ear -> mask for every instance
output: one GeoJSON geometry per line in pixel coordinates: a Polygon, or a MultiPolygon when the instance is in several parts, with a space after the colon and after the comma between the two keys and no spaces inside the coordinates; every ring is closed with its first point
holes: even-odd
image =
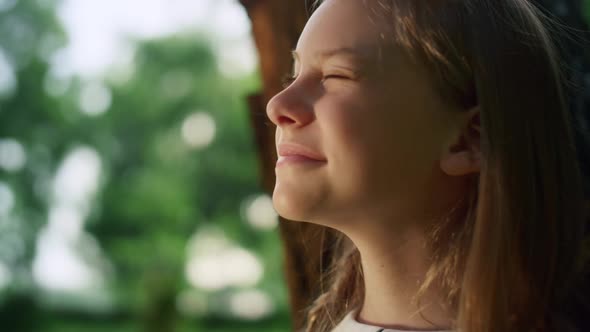
{"type": "Polygon", "coordinates": [[[457,128],[450,142],[444,147],[443,154],[440,160],[440,168],[447,174],[453,176],[460,176],[480,172],[481,153],[480,146],[481,127],[480,120],[480,110],[478,105],[465,113],[464,117],[460,117],[461,122],[457,128]]]}

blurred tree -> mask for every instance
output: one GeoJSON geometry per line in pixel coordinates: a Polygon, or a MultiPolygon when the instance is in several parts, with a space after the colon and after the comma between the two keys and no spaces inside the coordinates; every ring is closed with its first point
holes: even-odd
{"type": "Polygon", "coordinates": [[[0,264],[13,281],[13,287],[4,293],[0,291],[0,321],[13,323],[17,330],[24,331],[33,327],[38,311],[30,292],[31,282],[30,264],[34,255],[37,235],[46,218],[49,199],[45,190],[48,178],[63,155],[65,141],[53,134],[61,127],[67,124],[67,120],[59,110],[60,100],[47,94],[44,79],[49,69],[48,62],[50,54],[65,43],[65,35],[55,18],[50,1],[43,7],[39,2],[27,1],[3,1],[0,7],[0,183],[2,188],[0,219],[0,264]]]}
{"type": "Polygon", "coordinates": [[[171,322],[163,322],[173,319],[170,305],[183,282],[186,244],[199,225],[215,223],[237,236],[236,242],[256,244],[262,237],[240,221],[240,206],[245,197],[260,191],[249,129],[237,91],[241,83],[224,79],[217,71],[217,65],[209,47],[191,38],[175,38],[144,43],[137,49],[135,75],[129,82],[113,88],[113,104],[103,117],[89,121],[80,129],[105,159],[109,183],[101,194],[103,202],[89,228],[98,238],[116,267],[118,275],[116,295],[129,306],[138,301],[150,315],[144,317],[150,330],[171,331],[171,322]],[[209,131],[214,131],[214,137],[206,137],[209,131]],[[230,222],[223,221],[229,216],[230,222]]]}
{"type": "MultiPolygon", "coordinates": [[[[221,228],[228,239],[258,256],[266,268],[262,281],[254,286],[274,295],[275,313],[269,320],[251,323],[251,330],[283,329],[288,323],[279,257],[276,249],[279,245],[276,233],[257,230],[247,223],[243,211],[248,199],[261,193],[251,128],[242,94],[259,86],[257,73],[231,78],[222,75],[206,36],[180,35],[149,41],[129,41],[134,49],[134,59],[128,68],[117,68],[96,79],[70,78],[59,76],[59,69],[49,64],[54,52],[65,44],[64,34],[55,18],[56,1],[17,1],[0,2],[0,269],[5,265],[14,277],[8,289],[0,288],[0,320],[8,330],[80,330],[71,326],[100,329],[100,324],[114,328],[172,332],[187,327],[178,311],[178,292],[194,288],[186,281],[187,244],[195,232],[206,226],[221,228]],[[36,245],[47,229],[48,217],[59,198],[55,188],[56,176],[65,160],[76,151],[97,162],[100,176],[96,192],[81,208],[84,221],[80,237],[71,246],[78,254],[89,259],[101,252],[110,262],[88,260],[92,264],[101,265],[107,281],[105,290],[115,302],[91,312],[83,301],[61,307],[59,302],[72,300],[58,292],[58,302],[37,281],[32,267],[37,251],[36,245]],[[10,166],[19,156],[20,151],[26,156],[22,169],[10,166]],[[14,207],[4,214],[3,209],[14,201],[14,207]]],[[[200,289],[195,292],[210,310],[202,313],[206,318],[190,318],[192,326],[215,324],[222,331],[224,324],[236,324],[223,297],[241,289],[229,286],[218,291],[200,289]],[[210,316],[220,316],[223,320],[210,320],[210,316]]],[[[71,169],[62,176],[73,184],[84,181],[71,169]]],[[[51,261],[58,270],[61,262],[51,261]]]]}

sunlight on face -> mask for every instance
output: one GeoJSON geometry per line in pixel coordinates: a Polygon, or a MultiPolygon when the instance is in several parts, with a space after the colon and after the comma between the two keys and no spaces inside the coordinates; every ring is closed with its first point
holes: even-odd
{"type": "Polygon", "coordinates": [[[294,81],[270,101],[267,107],[268,116],[277,126],[276,141],[280,156],[282,142],[297,142],[323,158],[325,162],[284,162],[276,167],[277,180],[273,195],[273,203],[278,213],[288,219],[313,222],[330,226],[343,226],[351,220],[367,219],[374,215],[395,217],[422,210],[435,178],[441,174],[437,161],[450,126],[442,101],[433,89],[423,68],[417,66],[395,47],[384,45],[382,32],[388,29],[370,18],[368,9],[360,1],[346,0],[329,0],[320,6],[305,26],[294,53],[294,81]]]}

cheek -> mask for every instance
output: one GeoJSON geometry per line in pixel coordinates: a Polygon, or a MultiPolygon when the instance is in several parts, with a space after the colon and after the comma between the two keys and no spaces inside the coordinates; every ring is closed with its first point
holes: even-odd
{"type": "Polygon", "coordinates": [[[405,149],[409,148],[408,144],[412,131],[407,119],[403,119],[401,114],[396,114],[394,110],[389,111],[380,106],[370,102],[367,98],[355,98],[351,96],[331,103],[317,113],[326,150],[336,162],[337,166],[344,166],[352,164],[363,164],[365,169],[370,169],[381,164],[395,162],[396,152],[403,155],[407,155],[405,149]]]}
{"type": "Polygon", "coordinates": [[[432,152],[428,144],[427,134],[423,134],[423,122],[415,115],[403,113],[409,109],[402,109],[391,106],[387,108],[364,99],[347,98],[318,113],[325,149],[331,159],[330,171],[336,191],[350,198],[361,199],[369,194],[373,199],[380,196],[386,199],[398,199],[403,195],[407,195],[409,187],[414,187],[422,181],[432,169],[432,152]]]}
{"type": "Polygon", "coordinates": [[[379,178],[383,177],[383,170],[391,170],[391,166],[396,164],[392,154],[386,152],[393,147],[386,142],[395,140],[390,136],[396,132],[389,123],[391,121],[373,109],[370,104],[361,99],[349,98],[344,98],[327,105],[317,112],[318,122],[321,126],[322,140],[324,144],[324,149],[330,161],[329,168],[330,181],[335,188],[336,193],[343,195],[342,199],[348,200],[359,195],[366,194],[370,188],[374,188],[379,178]]]}

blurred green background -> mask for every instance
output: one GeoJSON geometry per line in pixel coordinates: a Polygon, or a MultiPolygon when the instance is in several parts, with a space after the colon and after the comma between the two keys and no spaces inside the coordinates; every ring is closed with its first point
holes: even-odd
{"type": "Polygon", "coordinates": [[[288,331],[290,323],[282,271],[282,251],[276,227],[278,220],[270,201],[259,185],[259,172],[245,96],[260,89],[256,52],[251,39],[249,20],[239,2],[232,0],[109,0],[0,0],[0,331],[52,331],[288,331]]]}

